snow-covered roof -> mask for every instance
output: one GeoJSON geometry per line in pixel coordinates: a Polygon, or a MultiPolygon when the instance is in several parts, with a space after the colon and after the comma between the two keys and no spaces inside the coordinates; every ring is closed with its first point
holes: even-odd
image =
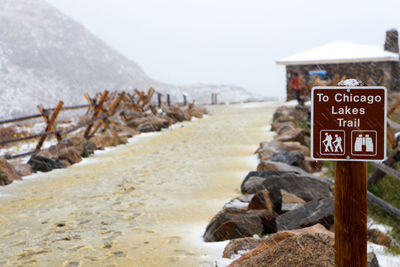
{"type": "Polygon", "coordinates": [[[345,41],[338,41],[322,46],[291,56],[283,58],[275,63],[279,65],[301,65],[308,64],[341,63],[345,63],[379,61],[399,61],[399,55],[396,53],[384,51],[383,48],[378,46],[364,45],[357,44],[345,41]]]}

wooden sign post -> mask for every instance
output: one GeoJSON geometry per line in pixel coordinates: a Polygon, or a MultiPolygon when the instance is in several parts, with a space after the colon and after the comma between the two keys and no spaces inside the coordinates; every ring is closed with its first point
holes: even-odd
{"type": "Polygon", "coordinates": [[[312,87],[311,157],[317,160],[335,160],[335,209],[334,214],[335,236],[335,262],[337,267],[350,267],[367,266],[367,161],[383,161],[386,157],[386,88],[380,87],[355,86],[360,83],[354,84],[355,80],[347,80],[354,82],[350,87],[345,80],[342,87],[312,87]]]}

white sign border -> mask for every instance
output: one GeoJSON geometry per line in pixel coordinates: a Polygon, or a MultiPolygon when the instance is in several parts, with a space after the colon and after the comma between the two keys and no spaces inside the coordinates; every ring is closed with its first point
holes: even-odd
{"type": "Polygon", "coordinates": [[[358,87],[350,86],[316,86],[311,89],[311,128],[310,151],[310,155],[313,160],[322,161],[346,161],[350,162],[352,161],[357,162],[355,161],[362,162],[381,162],[387,159],[387,88],[383,86],[356,86],[358,87]],[[384,116],[385,120],[384,127],[384,158],[375,160],[371,159],[359,159],[325,158],[314,158],[314,148],[313,144],[314,136],[314,124],[313,126],[314,118],[314,90],[318,90],[317,89],[352,90],[375,89],[380,89],[384,90],[384,98],[385,102],[384,109],[384,116]]]}

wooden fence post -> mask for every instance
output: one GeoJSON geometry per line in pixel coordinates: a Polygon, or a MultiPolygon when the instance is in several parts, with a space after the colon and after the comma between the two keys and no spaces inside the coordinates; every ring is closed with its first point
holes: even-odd
{"type": "Polygon", "coordinates": [[[367,162],[355,162],[337,161],[335,168],[335,193],[334,210],[335,246],[336,250],[335,257],[335,262],[337,267],[367,267],[367,175],[367,162]]]}
{"type": "Polygon", "coordinates": [[[334,210],[335,247],[335,261],[336,267],[367,267],[367,162],[337,161],[335,165],[334,210]]]}
{"type": "Polygon", "coordinates": [[[158,92],[157,91],[158,102],[158,106],[160,109],[162,102],[162,94],[158,92]]]}
{"type": "Polygon", "coordinates": [[[167,105],[170,106],[171,106],[170,98],[170,94],[167,94],[167,105]]]}
{"type": "MultiPolygon", "coordinates": [[[[47,125],[45,129],[45,133],[53,130],[53,125],[55,122],[58,115],[62,108],[63,104],[63,102],[61,101],[59,101],[50,119],[49,120],[48,116],[44,116],[47,125]]],[[[38,151],[40,150],[44,142],[47,137],[47,135],[42,135],[39,140],[35,150],[38,151]]],[[[39,111],[41,110],[43,111],[40,106],[39,111]]],[[[59,139],[60,142],[61,138],[61,136],[59,139]]],[[[57,138],[58,140],[58,137],[57,138]]]]}
{"type": "MultiPolygon", "coordinates": [[[[93,104],[94,113],[92,117],[93,118],[97,117],[102,111],[102,107],[107,98],[107,97],[109,93],[108,91],[104,91],[101,96],[101,98],[98,105],[93,104]]],[[[86,129],[84,135],[85,138],[88,138],[93,124],[89,124],[86,129]]],[[[92,101],[90,101],[89,104],[92,104],[92,101]]]]}

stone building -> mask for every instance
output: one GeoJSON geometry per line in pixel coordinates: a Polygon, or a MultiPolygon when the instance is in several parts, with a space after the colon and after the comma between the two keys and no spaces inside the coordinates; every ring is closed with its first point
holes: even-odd
{"type": "Polygon", "coordinates": [[[313,86],[324,85],[336,85],[337,82],[345,78],[355,78],[365,82],[369,85],[378,85],[387,87],[389,91],[400,91],[400,80],[398,32],[394,29],[386,32],[386,39],[383,49],[377,46],[361,45],[343,41],[338,41],[297,54],[282,59],[276,62],[279,65],[284,65],[286,68],[287,90],[287,101],[295,98],[291,88],[291,80],[295,72],[299,74],[300,82],[302,89],[302,95],[306,97],[310,97],[310,91],[313,86]]]}

